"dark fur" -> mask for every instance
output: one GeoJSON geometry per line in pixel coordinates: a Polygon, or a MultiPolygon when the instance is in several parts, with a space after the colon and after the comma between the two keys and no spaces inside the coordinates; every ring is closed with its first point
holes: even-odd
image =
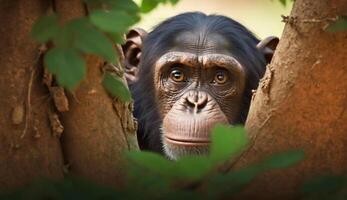
{"type": "Polygon", "coordinates": [[[189,30],[201,30],[201,27],[204,27],[206,31],[219,33],[227,38],[233,48],[232,51],[234,56],[246,69],[246,90],[244,94],[243,107],[239,118],[238,123],[243,124],[246,120],[250,104],[252,94],[252,90],[257,88],[259,80],[264,74],[266,63],[264,56],[256,47],[259,41],[251,32],[239,23],[229,18],[218,15],[207,15],[197,12],[192,13],[186,13],[178,15],[167,20],[158,25],[153,31],[149,33],[144,42],[139,67],[139,81],[130,86],[135,103],[135,109],[134,114],[138,121],[138,138],[141,149],[147,149],[162,152],[162,148],[160,126],[162,123],[157,110],[157,104],[154,97],[153,74],[153,65],[157,59],[171,48],[173,39],[177,33],[189,30]]]}

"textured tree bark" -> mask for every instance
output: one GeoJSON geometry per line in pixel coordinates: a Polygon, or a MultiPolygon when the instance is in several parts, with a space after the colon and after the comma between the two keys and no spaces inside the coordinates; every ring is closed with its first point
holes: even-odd
{"type": "Polygon", "coordinates": [[[306,154],[306,159],[298,165],[289,169],[270,172],[261,176],[247,188],[244,194],[248,197],[269,199],[292,198],[298,197],[298,190],[302,182],[314,176],[327,173],[342,174],[347,172],[347,62],[347,32],[330,33],[323,30],[336,16],[347,15],[347,0],[296,0],[291,15],[286,20],[286,25],[280,42],[273,59],[266,72],[257,90],[251,106],[246,126],[247,131],[252,139],[252,143],[249,149],[242,156],[235,166],[236,168],[256,161],[270,154],[291,149],[303,149],[306,154]]]}
{"type": "MultiPolygon", "coordinates": [[[[69,111],[62,113],[62,123],[65,129],[62,137],[62,141],[64,156],[67,166],[69,166],[68,173],[77,176],[83,177],[98,183],[115,186],[121,183],[121,178],[124,173],[122,170],[122,155],[123,151],[130,148],[128,141],[131,136],[136,137],[136,133],[135,128],[130,126],[135,124],[130,123],[124,124],[124,119],[133,120],[131,110],[127,104],[120,101],[114,102],[104,89],[101,83],[102,82],[104,62],[103,60],[94,56],[86,56],[88,72],[86,78],[73,93],[69,95],[69,111]],[[133,132],[126,132],[129,128],[133,132]]],[[[56,0],[55,3],[56,12],[60,14],[63,22],[86,14],[86,8],[80,0],[56,0]]]]}
{"type": "Polygon", "coordinates": [[[52,85],[52,77],[43,70],[42,55],[45,50],[39,51],[39,47],[29,35],[33,24],[39,17],[55,11],[59,14],[62,23],[74,18],[86,15],[86,6],[79,0],[57,0],[53,1],[41,0],[3,0],[0,5],[0,31],[1,35],[0,62],[1,66],[0,77],[0,190],[6,190],[22,186],[40,177],[53,178],[63,178],[65,173],[113,186],[117,186],[121,182],[122,154],[124,150],[137,148],[136,137],[136,125],[133,120],[131,103],[124,103],[118,100],[113,100],[101,85],[104,61],[94,56],[86,56],[88,72],[87,77],[74,92],[70,93],[57,86],[52,85]]]}
{"type": "Polygon", "coordinates": [[[29,1],[21,0],[5,0],[0,2],[0,33],[1,37],[0,42],[0,131],[0,190],[6,190],[21,186],[38,177],[63,178],[63,158],[59,138],[52,134],[51,127],[48,119],[50,111],[53,109],[47,90],[42,83],[42,68],[40,68],[41,62],[39,47],[33,40],[30,35],[30,31],[33,24],[39,16],[44,15],[50,6],[49,1],[43,0],[33,0],[29,1]]]}

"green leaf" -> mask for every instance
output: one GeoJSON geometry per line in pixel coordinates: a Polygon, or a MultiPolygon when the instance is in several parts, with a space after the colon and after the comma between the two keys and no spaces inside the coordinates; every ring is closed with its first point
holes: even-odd
{"type": "Polygon", "coordinates": [[[90,19],[93,24],[102,30],[106,32],[117,33],[123,33],[128,30],[128,28],[138,22],[140,18],[138,16],[134,15],[130,15],[127,13],[123,11],[111,10],[112,11],[94,10],[90,15],[90,19]]]}
{"type": "Polygon", "coordinates": [[[337,20],[330,24],[326,29],[327,32],[333,32],[346,31],[347,29],[347,17],[345,16],[340,16],[337,20]]]}
{"type": "Polygon", "coordinates": [[[50,72],[55,75],[57,80],[60,85],[70,90],[74,89],[80,81],[84,79],[86,75],[86,67],[85,69],[86,64],[84,60],[75,49],[70,48],[68,49],[58,48],[54,48],[49,50],[45,56],[44,59],[45,64],[50,72]]]}
{"type": "Polygon", "coordinates": [[[139,8],[136,3],[132,0],[82,0],[94,8],[96,8],[106,10],[111,10],[124,11],[130,14],[136,14],[139,12],[139,8]]]}
{"type": "Polygon", "coordinates": [[[180,0],[169,0],[172,5],[176,5],[179,1],[180,0]]]}
{"type": "Polygon", "coordinates": [[[296,164],[302,160],[304,159],[304,151],[300,150],[291,150],[293,151],[289,151],[273,155],[263,161],[262,161],[261,165],[266,168],[274,169],[285,168],[289,167],[296,164]]]}
{"type": "Polygon", "coordinates": [[[212,160],[214,161],[221,162],[225,161],[237,155],[241,150],[245,148],[249,141],[246,135],[244,128],[240,126],[233,127],[226,125],[216,125],[213,130],[212,133],[212,139],[210,155],[212,160]]]}
{"type": "Polygon", "coordinates": [[[123,101],[131,101],[131,95],[128,89],[120,79],[120,78],[117,77],[109,73],[105,73],[102,83],[102,84],[107,91],[114,97],[118,97],[119,98],[123,101]]]}
{"type": "Polygon", "coordinates": [[[74,41],[74,47],[75,47],[85,53],[95,54],[100,56],[110,63],[115,63],[116,61],[116,53],[110,40],[104,35],[99,31],[93,27],[91,25],[87,19],[78,19],[80,20],[71,21],[71,24],[69,24],[75,33],[76,34],[77,34],[74,41]]]}
{"type": "Polygon", "coordinates": [[[124,34],[116,33],[108,33],[107,35],[109,36],[114,43],[119,44],[124,44],[126,41],[124,36],[122,35],[124,34]]]}
{"type": "Polygon", "coordinates": [[[112,10],[124,11],[129,13],[130,14],[137,14],[139,12],[139,8],[136,3],[132,0],[106,0],[108,3],[112,8],[112,10]]]}
{"type": "Polygon", "coordinates": [[[165,176],[172,176],[175,169],[174,168],[173,162],[168,160],[162,156],[156,153],[143,151],[131,151],[126,153],[126,157],[131,161],[139,166],[157,174],[159,174],[165,176]]]}
{"type": "Polygon", "coordinates": [[[287,1],[285,0],[279,0],[282,5],[285,6],[286,6],[287,1]]]}
{"type": "Polygon", "coordinates": [[[53,15],[41,17],[41,18],[37,20],[33,26],[31,33],[32,35],[38,42],[43,43],[44,43],[50,40],[58,33],[60,28],[58,22],[58,16],[55,14],[53,14],[53,15]]]}
{"type": "Polygon", "coordinates": [[[339,176],[327,175],[326,176],[318,177],[314,178],[311,180],[304,183],[301,189],[301,190],[304,194],[317,193],[326,193],[330,192],[335,191],[345,186],[347,186],[347,181],[346,177],[342,176],[339,176]]]}
{"type": "Polygon", "coordinates": [[[142,2],[140,8],[141,12],[143,13],[147,13],[151,11],[155,8],[157,7],[157,5],[162,1],[158,0],[142,0],[142,2]]]}
{"type": "Polygon", "coordinates": [[[249,183],[259,174],[262,172],[262,168],[256,165],[252,166],[249,166],[245,168],[238,170],[239,171],[230,172],[226,174],[218,174],[214,176],[212,176],[208,182],[209,190],[214,200],[218,196],[230,196],[241,191],[242,187],[246,186],[249,183]]]}
{"type": "Polygon", "coordinates": [[[187,179],[191,179],[196,180],[200,179],[204,176],[212,169],[213,165],[213,164],[209,158],[210,157],[202,156],[187,156],[181,158],[177,161],[175,163],[175,168],[177,172],[177,176],[178,176],[186,180],[187,179]]]}

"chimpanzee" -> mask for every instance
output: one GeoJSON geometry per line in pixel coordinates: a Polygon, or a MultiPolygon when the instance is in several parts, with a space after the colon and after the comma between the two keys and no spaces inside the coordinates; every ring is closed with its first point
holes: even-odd
{"type": "Polygon", "coordinates": [[[263,75],[267,64],[271,59],[274,50],[278,42],[278,38],[270,37],[260,41],[247,29],[239,23],[227,17],[218,15],[208,15],[198,12],[191,12],[178,15],[168,19],[157,26],[148,35],[143,29],[132,29],[127,36],[127,41],[123,48],[125,59],[126,75],[134,101],[134,115],[138,120],[138,140],[141,149],[164,153],[171,159],[176,159],[185,155],[191,155],[204,154],[208,152],[209,136],[212,127],[217,123],[232,124],[243,124],[247,116],[253,89],[257,88],[259,80],[263,75]]]}

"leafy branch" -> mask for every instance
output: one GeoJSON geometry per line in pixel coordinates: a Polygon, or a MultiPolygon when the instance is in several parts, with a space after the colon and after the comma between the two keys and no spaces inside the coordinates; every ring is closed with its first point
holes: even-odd
{"type": "MultiPolygon", "coordinates": [[[[130,27],[139,22],[141,12],[146,13],[153,9],[160,3],[165,3],[169,2],[174,5],[178,0],[143,0],[140,7],[131,0],[83,0],[91,10],[88,16],[83,16],[79,18],[70,20],[64,24],[59,24],[59,14],[54,14],[42,17],[35,23],[32,29],[32,36],[40,43],[44,43],[51,42],[53,47],[44,55],[44,63],[47,68],[56,78],[58,84],[70,90],[74,90],[78,85],[86,76],[86,63],[82,55],[89,54],[97,55],[109,63],[113,64],[117,64],[118,60],[118,56],[115,50],[114,43],[124,43],[124,35],[130,27]]],[[[123,101],[128,101],[131,99],[130,94],[126,87],[117,77],[105,75],[103,82],[104,87],[108,90],[111,95],[120,97],[123,101]]]]}
{"type": "Polygon", "coordinates": [[[258,175],[269,170],[286,168],[294,165],[301,161],[304,157],[303,151],[299,150],[294,150],[276,154],[264,159],[259,162],[234,171],[223,173],[219,172],[218,168],[231,159],[239,155],[241,151],[247,147],[249,141],[242,127],[232,127],[224,125],[218,125],[213,129],[210,154],[205,156],[190,156],[184,157],[176,161],[171,161],[160,155],[150,152],[131,151],[126,153],[126,157],[129,161],[126,165],[127,178],[125,186],[116,190],[99,186],[73,178],[68,178],[64,181],[56,182],[49,182],[45,181],[37,183],[15,193],[5,196],[9,199],[20,199],[23,197],[35,199],[74,199],[78,198],[99,199],[189,199],[222,199],[229,198],[237,194],[258,175]]]}

